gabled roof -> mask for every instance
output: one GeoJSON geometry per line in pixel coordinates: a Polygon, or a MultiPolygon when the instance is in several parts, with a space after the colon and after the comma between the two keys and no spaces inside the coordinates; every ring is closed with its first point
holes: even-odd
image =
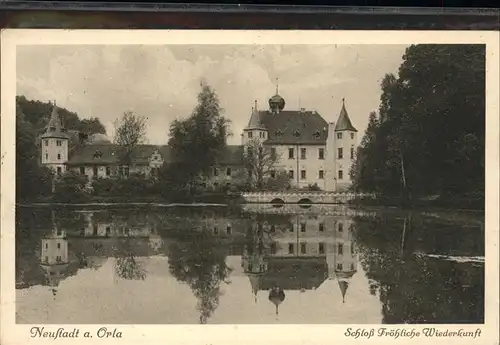
{"type": "MultiPolygon", "coordinates": [[[[67,163],[69,165],[111,165],[120,163],[120,148],[117,144],[91,144],[85,145],[75,150],[67,163]]],[[[164,162],[168,163],[172,161],[171,152],[170,148],[166,145],[137,145],[132,151],[129,157],[133,164],[145,165],[149,164],[149,159],[157,149],[164,162]]],[[[243,156],[243,146],[239,145],[228,145],[226,150],[222,155],[218,164],[242,164],[243,156]]]]}
{"type": "Polygon", "coordinates": [[[291,110],[285,110],[276,114],[266,111],[260,111],[259,114],[262,121],[268,132],[268,139],[264,144],[315,144],[322,145],[326,144],[328,133],[328,124],[319,113],[315,111],[291,110]]]}
{"type": "Polygon", "coordinates": [[[357,132],[357,129],[353,126],[346,110],[344,100],[342,106],[339,116],[338,120],[336,124],[335,131],[343,131],[347,130],[350,131],[357,132]]]}

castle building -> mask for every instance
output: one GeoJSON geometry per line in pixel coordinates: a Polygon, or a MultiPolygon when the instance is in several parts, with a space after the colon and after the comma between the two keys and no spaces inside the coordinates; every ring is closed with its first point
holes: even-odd
{"type": "MultiPolygon", "coordinates": [[[[351,185],[349,174],[357,143],[357,130],[352,124],[346,109],[344,100],[336,123],[327,121],[317,112],[304,109],[294,110],[285,110],[285,101],[278,93],[277,87],[276,94],[269,99],[269,109],[260,111],[256,101],[247,126],[243,129],[241,145],[228,145],[215,166],[208,182],[213,185],[229,185],[242,176],[246,149],[252,141],[268,149],[276,159],[273,169],[270,173],[271,177],[280,171],[287,172],[293,187],[305,188],[315,185],[323,190],[330,191],[343,190],[351,185]]],[[[69,147],[70,133],[66,130],[54,104],[48,125],[41,137],[41,163],[53,170],[56,175],[61,175],[67,171],[72,171],[85,176],[90,180],[97,178],[106,178],[114,176],[128,176],[134,173],[139,173],[148,176],[154,176],[162,165],[171,162],[169,146],[163,145],[136,145],[127,156],[127,162],[123,161],[119,146],[109,143],[88,143],[69,147]]]]}
{"type": "Polygon", "coordinates": [[[352,124],[346,109],[344,98],[337,122],[327,122],[317,111],[309,111],[303,108],[296,110],[285,110],[285,99],[280,96],[276,86],[276,94],[268,100],[269,108],[266,110],[259,110],[256,102],[251,114],[250,119],[242,134],[242,145],[247,146],[250,141],[257,141],[269,149],[271,153],[277,157],[277,170],[283,170],[287,172],[292,183],[296,187],[301,188],[316,185],[323,190],[332,191],[345,189],[351,185],[349,174],[357,143],[357,130],[352,124]]]}

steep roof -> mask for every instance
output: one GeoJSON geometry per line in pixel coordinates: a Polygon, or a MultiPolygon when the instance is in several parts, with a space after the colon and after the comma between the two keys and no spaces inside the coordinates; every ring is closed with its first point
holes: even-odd
{"type": "Polygon", "coordinates": [[[245,127],[246,130],[255,129],[261,129],[264,127],[260,116],[260,112],[255,108],[252,108],[252,113],[248,124],[246,128],[245,127]]]}
{"type": "MultiPolygon", "coordinates": [[[[67,163],[70,165],[111,165],[120,163],[120,146],[113,144],[106,143],[102,144],[93,144],[85,145],[75,150],[67,163]]],[[[172,162],[172,160],[170,148],[166,145],[138,145],[131,150],[130,159],[134,164],[148,164],[151,157],[157,149],[164,162],[172,162]]],[[[241,164],[243,157],[243,146],[237,145],[228,145],[227,150],[223,153],[219,163],[222,164],[241,164]]]]}
{"type": "Polygon", "coordinates": [[[62,138],[67,139],[68,135],[66,130],[63,125],[61,118],[57,110],[57,106],[54,104],[50,118],[45,131],[41,136],[43,138],[62,138]]]}
{"type": "Polygon", "coordinates": [[[318,112],[314,111],[292,110],[284,110],[276,114],[266,111],[260,111],[260,117],[264,125],[268,131],[268,139],[264,144],[312,144],[325,145],[328,134],[328,124],[318,112]]]}
{"type": "MultiPolygon", "coordinates": [[[[110,144],[93,144],[91,145],[85,145],[74,152],[67,163],[70,165],[95,164],[107,165],[108,164],[118,164],[120,160],[120,148],[118,145],[110,144]]],[[[138,145],[132,149],[130,156],[131,161],[136,164],[149,164],[149,159],[157,149],[165,161],[169,161],[170,156],[168,146],[144,145],[138,145]]]]}
{"type": "Polygon", "coordinates": [[[343,131],[345,130],[357,132],[357,129],[353,126],[346,110],[344,100],[343,101],[343,102],[340,114],[338,120],[336,124],[335,131],[343,131]]]}
{"type": "Polygon", "coordinates": [[[301,258],[293,257],[268,257],[268,270],[265,274],[260,276],[259,285],[259,290],[268,290],[277,286],[285,290],[299,290],[304,289],[309,290],[317,288],[324,282],[328,271],[328,268],[324,257],[305,257],[301,258]]]}

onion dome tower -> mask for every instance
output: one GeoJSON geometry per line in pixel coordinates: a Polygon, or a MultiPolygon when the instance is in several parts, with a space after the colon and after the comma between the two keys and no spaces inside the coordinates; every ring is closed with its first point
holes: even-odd
{"type": "Polygon", "coordinates": [[[280,314],[279,313],[279,305],[284,301],[286,296],[285,295],[284,290],[279,287],[276,286],[271,289],[269,293],[269,300],[275,305],[276,309],[276,315],[280,314]]]}
{"type": "Polygon", "coordinates": [[[278,83],[278,79],[277,78],[276,87],[276,94],[269,99],[269,108],[272,113],[276,114],[280,112],[284,109],[285,105],[285,101],[284,98],[279,95],[278,83]]]}

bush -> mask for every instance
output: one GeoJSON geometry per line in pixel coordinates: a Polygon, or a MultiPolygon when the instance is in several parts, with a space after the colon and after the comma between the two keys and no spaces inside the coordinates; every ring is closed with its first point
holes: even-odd
{"type": "Polygon", "coordinates": [[[54,183],[55,188],[53,197],[55,201],[60,202],[83,202],[89,200],[89,193],[87,189],[87,185],[88,181],[86,177],[71,171],[69,171],[64,174],[56,179],[54,183]]]}

